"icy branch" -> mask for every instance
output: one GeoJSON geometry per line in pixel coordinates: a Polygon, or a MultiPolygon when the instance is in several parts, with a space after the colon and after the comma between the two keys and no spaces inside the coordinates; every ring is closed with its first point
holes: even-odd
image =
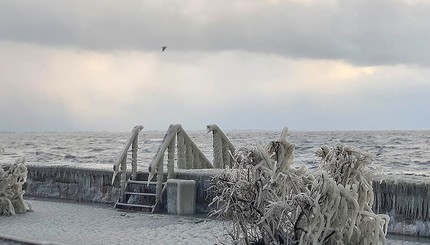
{"type": "Polygon", "coordinates": [[[0,167],[0,215],[13,215],[17,213],[25,213],[26,209],[25,204],[23,198],[24,191],[22,191],[22,185],[26,182],[27,178],[27,169],[24,163],[25,162],[23,158],[19,158],[14,164],[7,167],[6,168],[0,167]]]}
{"type": "Polygon", "coordinates": [[[386,244],[385,236],[389,219],[387,215],[376,215],[371,209],[374,200],[371,182],[367,175],[367,167],[371,162],[371,155],[342,145],[330,148],[324,145],[317,153],[322,158],[320,169],[314,173],[308,173],[307,168],[303,166],[299,168],[292,167],[295,146],[286,140],[286,129],[278,140],[271,142],[267,150],[259,148],[249,150],[243,149],[236,151],[234,169],[227,170],[213,179],[213,186],[216,196],[211,204],[214,208],[212,214],[226,221],[226,229],[232,240],[237,243],[254,244],[258,243],[263,244],[386,244]]]}

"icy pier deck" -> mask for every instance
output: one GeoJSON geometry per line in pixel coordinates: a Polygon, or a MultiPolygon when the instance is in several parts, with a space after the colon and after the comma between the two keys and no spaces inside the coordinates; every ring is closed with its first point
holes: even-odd
{"type": "MultiPolygon", "coordinates": [[[[430,176],[420,176],[406,175],[400,176],[388,175],[376,178],[373,184],[375,196],[375,203],[373,208],[376,213],[385,213],[390,215],[391,219],[389,226],[389,232],[399,234],[430,237],[430,176]]],[[[45,197],[78,201],[85,202],[92,202],[113,203],[117,201],[120,194],[120,190],[119,186],[111,186],[113,171],[108,170],[90,169],[50,166],[28,166],[28,178],[25,196],[45,197]]],[[[183,170],[176,172],[178,179],[192,179],[196,181],[197,190],[196,197],[196,211],[202,213],[208,212],[208,205],[214,195],[208,191],[209,181],[213,175],[223,170],[213,169],[211,170],[183,170]]]]}

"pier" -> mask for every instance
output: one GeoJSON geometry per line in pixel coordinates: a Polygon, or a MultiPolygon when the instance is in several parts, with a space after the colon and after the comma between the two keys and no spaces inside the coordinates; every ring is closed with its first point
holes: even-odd
{"type": "MultiPolygon", "coordinates": [[[[208,130],[213,133],[214,144],[214,161],[210,162],[192,141],[180,125],[170,125],[158,151],[147,170],[138,170],[136,165],[137,151],[137,138],[143,127],[138,126],[134,128],[129,139],[114,166],[113,170],[107,170],[53,166],[28,166],[28,178],[25,188],[26,196],[43,197],[71,200],[82,202],[93,202],[110,203],[118,208],[128,208],[141,210],[149,212],[167,212],[167,201],[165,184],[170,179],[191,180],[195,181],[195,213],[208,213],[210,209],[209,204],[215,195],[209,190],[211,178],[223,171],[226,166],[230,167],[233,160],[231,153],[235,148],[222,131],[215,125],[208,126],[208,130]],[[138,200],[144,200],[145,204],[138,204],[138,200]],[[130,201],[135,196],[144,197],[130,201]]],[[[391,219],[388,228],[389,233],[430,237],[430,207],[429,203],[430,185],[430,179],[427,175],[416,178],[410,175],[394,176],[382,176],[376,176],[373,182],[374,201],[373,209],[375,213],[388,214],[391,219]]]]}

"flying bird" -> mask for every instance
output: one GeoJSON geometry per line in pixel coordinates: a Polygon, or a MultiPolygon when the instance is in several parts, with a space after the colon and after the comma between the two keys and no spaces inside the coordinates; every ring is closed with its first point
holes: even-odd
{"type": "Polygon", "coordinates": [[[162,46],[161,49],[162,52],[166,50],[167,46],[162,46]]]}

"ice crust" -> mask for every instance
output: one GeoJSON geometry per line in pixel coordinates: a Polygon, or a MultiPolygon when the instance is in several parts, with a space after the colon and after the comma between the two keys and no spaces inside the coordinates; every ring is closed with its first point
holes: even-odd
{"type": "Polygon", "coordinates": [[[375,194],[375,201],[372,209],[377,213],[384,213],[389,215],[391,220],[388,228],[389,232],[394,233],[419,236],[430,236],[430,177],[425,175],[407,174],[387,174],[383,175],[375,176],[373,183],[373,187],[375,194]]]}

